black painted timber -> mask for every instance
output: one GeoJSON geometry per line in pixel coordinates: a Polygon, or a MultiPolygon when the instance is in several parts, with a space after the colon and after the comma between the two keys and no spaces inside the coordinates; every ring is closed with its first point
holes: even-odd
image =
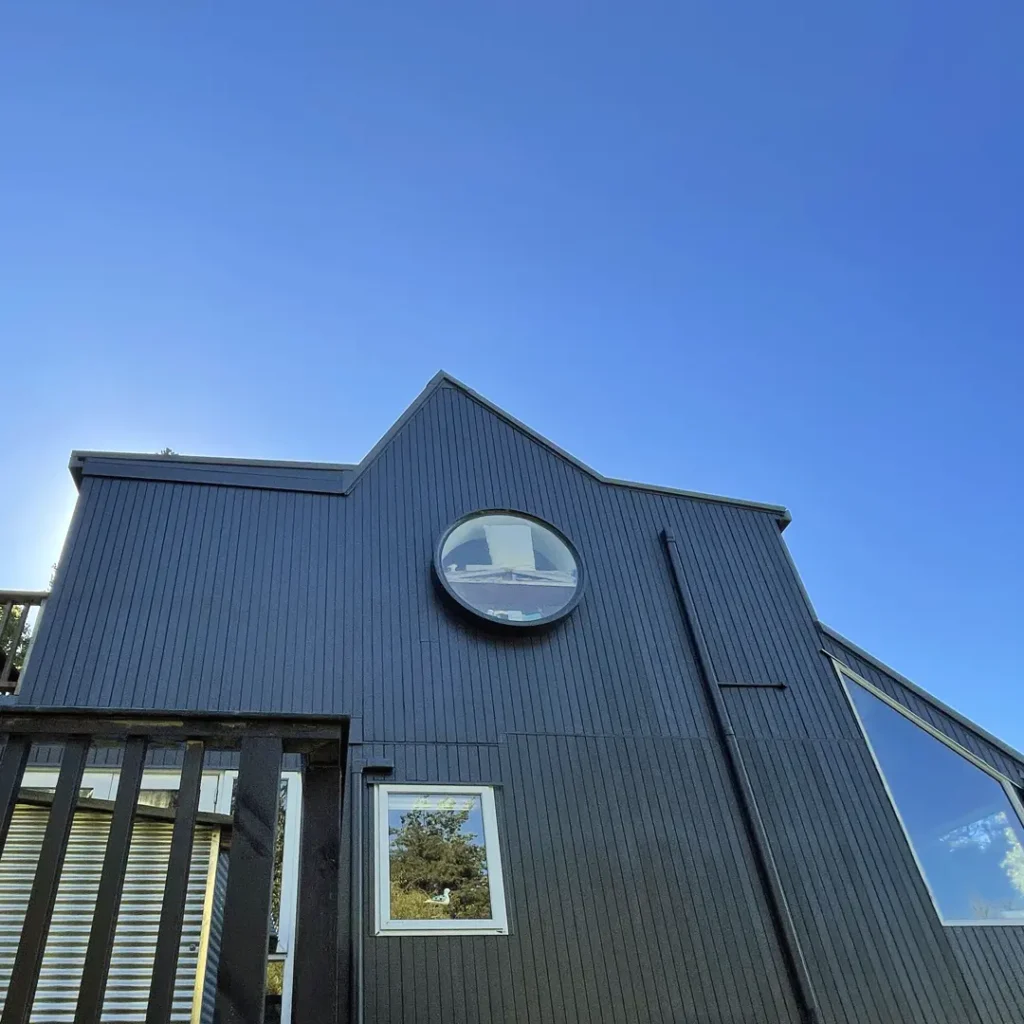
{"type": "Polygon", "coordinates": [[[114,479],[134,479],[164,482],[185,482],[221,486],[276,490],[302,491],[310,493],[341,494],[351,473],[344,470],[229,464],[208,464],[172,459],[134,459],[106,458],[94,455],[80,458],[75,466],[77,479],[93,476],[114,479]]]}
{"type": "Polygon", "coordinates": [[[22,736],[8,736],[3,748],[0,752],[0,854],[2,852],[16,804],[24,770],[28,762],[31,746],[30,738],[22,736]]]}
{"type": "Polygon", "coordinates": [[[296,946],[293,988],[293,1017],[295,1021],[319,1020],[326,1024],[337,1024],[341,1019],[338,934],[340,923],[339,900],[339,873],[343,775],[340,763],[307,765],[303,774],[303,800],[300,852],[296,946]]]}
{"type": "Polygon", "coordinates": [[[130,472],[85,456],[77,509],[19,698],[40,707],[145,710],[156,716],[309,715],[351,718],[360,762],[392,761],[395,781],[496,783],[511,934],[499,937],[374,937],[371,824],[363,795],[343,816],[338,917],[339,1002],[349,1006],[354,921],[359,922],[366,1024],[460,1024],[565,1021],[593,1024],[798,1024],[801,1012],[778,939],[770,892],[749,841],[659,534],[671,531],[714,678],[736,684],[718,688],[751,784],[824,1023],[842,1024],[1017,1024],[1024,1019],[1024,927],[942,927],[826,650],[1009,778],[1024,779],[1019,757],[822,633],[780,534],[783,509],[611,483],[449,380],[438,380],[360,468],[342,470],[342,491],[316,494],[316,479],[285,481],[276,469],[231,469],[215,483],[207,466],[130,472]],[[436,540],[451,522],[479,508],[518,508],[550,522],[572,540],[587,568],[587,591],[570,617],[543,635],[504,637],[484,633],[449,613],[434,585],[431,563],[436,540]],[[357,867],[368,880],[355,909],[347,883],[357,867]]]}
{"type": "Polygon", "coordinates": [[[0,1022],[4,1024],[28,1024],[31,1012],[59,883],[89,747],[87,738],[69,739],[65,747],[53,801],[49,814],[9,985],[0,1022]]]}
{"type": "Polygon", "coordinates": [[[745,823],[770,903],[783,954],[805,1024],[818,1024],[819,1020],[816,997],[799,939],[750,778],[716,677],[700,621],[684,575],[675,538],[665,530],[662,535],[687,627],[695,648],[701,676],[718,737],[723,746],[738,804],[745,823]]]}
{"type": "Polygon", "coordinates": [[[75,1017],[75,1024],[91,1024],[99,1019],[102,1010],[130,847],[136,806],[145,765],[146,743],[145,738],[137,737],[127,740],[118,783],[87,949],[75,1017]]]}
{"type": "Polygon", "coordinates": [[[282,746],[281,739],[250,738],[243,740],[237,781],[231,855],[225,902],[222,939],[213,1024],[263,1024],[276,827],[279,801],[282,746]]]}
{"type": "Polygon", "coordinates": [[[200,792],[204,748],[202,741],[193,740],[187,742],[178,793],[178,801],[171,842],[146,1018],[146,1024],[169,1024],[172,1008],[191,857],[200,792]]]}

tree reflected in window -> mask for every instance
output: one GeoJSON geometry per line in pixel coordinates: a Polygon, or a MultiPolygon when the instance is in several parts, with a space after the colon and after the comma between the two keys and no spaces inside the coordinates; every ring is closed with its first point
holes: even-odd
{"type": "Polygon", "coordinates": [[[390,868],[390,915],[393,920],[485,920],[491,918],[491,900],[481,803],[479,795],[392,793],[388,795],[389,856],[390,868]]]}
{"type": "Polygon", "coordinates": [[[855,681],[848,679],[848,689],[943,921],[961,923],[993,921],[1024,924],[1024,827],[1008,792],[1001,781],[934,736],[855,681]]]}

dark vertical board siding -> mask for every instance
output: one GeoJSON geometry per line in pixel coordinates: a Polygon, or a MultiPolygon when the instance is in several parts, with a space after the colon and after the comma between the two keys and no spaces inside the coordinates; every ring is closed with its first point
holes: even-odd
{"type": "Polygon", "coordinates": [[[689,653],[672,620],[671,592],[657,536],[638,529],[633,493],[603,486],[455,391],[443,388],[387,447],[350,497],[92,477],[83,484],[83,528],[69,557],[68,581],[59,587],[40,633],[22,698],[31,703],[161,708],[346,713],[362,718],[365,735],[421,741],[495,741],[505,730],[703,736],[705,726],[689,653]],[[586,599],[568,621],[546,635],[498,640],[453,617],[438,596],[430,568],[436,539],[449,522],[476,507],[508,505],[529,510],[558,524],[581,548],[588,574],[586,599]]]}
{"type": "Polygon", "coordinates": [[[222,851],[218,856],[214,886],[214,895],[212,903],[206,966],[203,987],[201,1024],[212,1024],[213,1018],[224,918],[224,909],[229,863],[229,855],[222,851]]]}
{"type": "Polygon", "coordinates": [[[986,1024],[1019,1024],[1024,1018],[1024,969],[1024,929],[1014,927],[963,927],[950,929],[950,938],[968,984],[986,1024]]]}
{"type": "MultiPolygon", "coordinates": [[[[674,533],[716,672],[723,681],[787,686],[724,691],[817,989],[823,1024],[1003,1024],[1024,1020],[1020,928],[942,928],[823,647],[999,770],[1020,778],[1018,762],[820,633],[771,512],[603,484],[454,387],[440,387],[405,424],[347,495],[301,491],[88,475],[20,699],[28,704],[341,714],[359,720],[362,756],[394,759],[397,779],[501,783],[499,809],[513,934],[502,938],[365,938],[367,1022],[516,1021],[621,1024],[638,1020],[711,1024],[788,1024],[797,1017],[774,929],[709,719],[659,533],[674,533]],[[546,634],[509,637],[486,635],[445,607],[431,576],[435,542],[447,524],[476,508],[520,508],[558,525],[577,545],[587,570],[586,595],[571,617],[546,634]]],[[[348,878],[351,819],[345,815],[342,878],[348,878]]],[[[366,923],[372,922],[372,874],[366,861],[366,923]]],[[[342,887],[342,921],[348,921],[348,891],[342,887]]],[[[352,938],[343,927],[340,941],[346,958],[352,938]]]]}
{"type": "Polygon", "coordinates": [[[821,647],[853,671],[870,682],[920,718],[1010,778],[1016,780],[1024,780],[1024,764],[1010,756],[977,733],[967,728],[934,705],[925,700],[894,677],[863,660],[845,646],[826,634],[820,634],[821,647]]]}
{"type": "Polygon", "coordinates": [[[719,680],[755,684],[784,683],[790,688],[780,700],[776,691],[730,691],[730,711],[739,735],[854,737],[855,727],[844,707],[838,682],[819,654],[820,638],[772,518],[766,514],[634,491],[632,496],[644,534],[666,527],[673,530],[719,680]]]}
{"type": "Polygon", "coordinates": [[[923,1020],[942,1022],[979,1020],[949,945],[949,930],[940,925],[908,846],[865,748],[855,741],[762,741],[745,743],[750,771],[759,781],[759,799],[798,927],[808,939],[805,949],[828,1020],[885,1024],[923,1020]]]}
{"type": "MultiPolygon", "coordinates": [[[[509,737],[508,744],[488,746],[408,744],[373,746],[372,755],[394,759],[397,781],[500,782],[498,808],[511,935],[485,938],[373,937],[373,871],[367,870],[365,970],[367,1022],[571,1021],[592,1024],[687,1021],[794,1024],[799,1018],[790,998],[752,860],[731,814],[729,794],[715,780],[722,766],[708,741],[534,735],[509,737]],[[640,784],[655,771],[672,783],[654,790],[640,784]]],[[[365,799],[368,868],[371,796],[365,799]]]]}

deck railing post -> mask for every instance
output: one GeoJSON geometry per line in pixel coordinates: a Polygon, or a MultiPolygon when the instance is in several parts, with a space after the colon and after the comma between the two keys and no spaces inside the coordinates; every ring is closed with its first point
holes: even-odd
{"type": "Polygon", "coordinates": [[[145,738],[133,737],[127,741],[119,778],[117,794],[113,811],[84,966],[74,1024],[92,1024],[100,1020],[128,860],[136,805],[140,789],[145,761],[146,743],[145,738]]]}
{"type": "Polygon", "coordinates": [[[249,738],[242,740],[224,915],[221,950],[213,1024],[263,1024],[264,1014],[270,916],[282,754],[282,740],[270,738],[249,738]]]}
{"type": "Polygon", "coordinates": [[[172,834],[167,876],[160,919],[146,1019],[146,1024],[168,1024],[173,1006],[174,989],[187,893],[188,878],[200,792],[204,746],[202,741],[187,742],[179,790],[179,799],[172,834]]]}
{"type": "Polygon", "coordinates": [[[293,994],[293,1021],[321,1020],[325,1024],[337,1024],[339,1017],[339,886],[342,798],[342,763],[322,764],[307,764],[303,778],[303,805],[300,841],[299,888],[293,994]],[[333,1013],[324,1012],[326,1007],[333,1007],[333,1013]]]}
{"type": "Polygon", "coordinates": [[[27,764],[31,746],[28,736],[12,735],[6,738],[6,742],[0,753],[0,856],[2,854],[25,768],[27,764]]]}
{"type": "Polygon", "coordinates": [[[88,738],[69,738],[64,749],[59,776],[41,848],[0,1024],[28,1024],[36,989],[60,878],[90,744],[88,738]]]}
{"type": "MultiPolygon", "coordinates": [[[[203,823],[227,829],[229,822],[221,815],[204,816],[198,812],[205,750],[241,750],[236,806],[227,848],[229,868],[217,962],[214,1019],[218,1024],[260,1024],[263,1020],[281,773],[284,754],[301,755],[314,763],[304,776],[308,798],[300,831],[301,878],[297,924],[293,1020],[339,1021],[339,855],[344,755],[349,723],[337,717],[167,713],[112,709],[43,708],[0,703],[0,855],[18,803],[50,808],[12,976],[0,998],[0,1024],[29,1024],[41,973],[54,967],[45,951],[76,811],[110,814],[110,822],[75,1007],[74,1024],[92,1024],[102,1018],[110,971],[136,817],[172,822],[169,854],[145,1018],[147,1024],[168,1024],[174,1008],[183,926],[196,825],[203,823]],[[186,747],[175,810],[137,805],[149,747],[186,747]],[[124,745],[116,800],[77,800],[91,745],[124,745]],[[33,745],[61,744],[64,752],[54,797],[21,790],[33,745]]],[[[193,994],[193,1008],[211,988],[193,994]]],[[[69,996],[60,995],[62,1014],[69,996]]]]}

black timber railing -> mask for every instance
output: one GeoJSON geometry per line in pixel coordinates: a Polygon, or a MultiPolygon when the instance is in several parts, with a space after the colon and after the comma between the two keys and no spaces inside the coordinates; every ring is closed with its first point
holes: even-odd
{"type": "Polygon", "coordinates": [[[146,1015],[146,1024],[166,1024],[170,1020],[194,832],[197,821],[204,755],[209,750],[240,752],[214,1012],[216,1024],[259,1024],[263,1023],[280,774],[285,754],[303,757],[303,808],[300,834],[299,897],[293,991],[293,1020],[336,1024],[340,1020],[338,944],[338,864],[348,725],[345,719],[313,717],[215,716],[11,707],[0,710],[0,856],[4,847],[33,743],[62,747],[60,766],[0,1024],[29,1024],[82,779],[91,748],[113,745],[122,749],[121,769],[88,940],[74,1024],[95,1024],[101,1016],[138,798],[148,750],[155,747],[185,747],[146,1015]]]}
{"type": "Polygon", "coordinates": [[[51,594],[45,591],[20,591],[0,590],[0,694],[17,691],[21,673],[27,661],[31,648],[31,642],[45,603],[51,594]]]}

